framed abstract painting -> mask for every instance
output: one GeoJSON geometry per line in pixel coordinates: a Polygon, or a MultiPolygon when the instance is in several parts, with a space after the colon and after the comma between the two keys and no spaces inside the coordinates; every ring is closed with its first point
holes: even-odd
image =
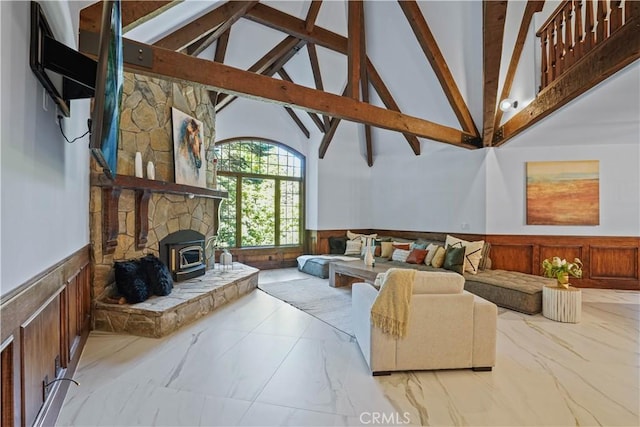
{"type": "Polygon", "coordinates": [[[204,145],[204,131],[202,122],[172,107],[172,122],[175,172],[175,182],[178,184],[183,184],[200,187],[206,187],[206,165],[204,159],[205,148],[204,145]]]}
{"type": "Polygon", "coordinates": [[[595,160],[585,161],[560,161],[526,162],[526,220],[528,225],[599,225],[599,161],[595,160]]]}

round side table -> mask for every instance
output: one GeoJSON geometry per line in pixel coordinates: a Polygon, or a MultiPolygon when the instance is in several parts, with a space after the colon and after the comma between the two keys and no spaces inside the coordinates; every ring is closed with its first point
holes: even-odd
{"type": "Polygon", "coordinates": [[[570,286],[568,288],[552,286],[543,286],[543,316],[552,320],[569,323],[578,323],[581,319],[581,290],[570,286]]]}

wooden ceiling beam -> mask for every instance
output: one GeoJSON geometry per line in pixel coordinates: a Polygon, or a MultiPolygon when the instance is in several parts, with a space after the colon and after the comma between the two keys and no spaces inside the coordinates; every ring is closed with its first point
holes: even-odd
{"type": "Polygon", "coordinates": [[[341,119],[337,118],[333,118],[330,123],[329,128],[323,137],[319,147],[318,155],[320,159],[323,159],[330,144],[341,121],[341,119]]]}
{"type": "Polygon", "coordinates": [[[310,133],[309,131],[298,116],[297,115],[292,108],[285,106],[284,107],[284,108],[292,119],[300,129],[306,137],[308,140],[310,137],[310,133]]]}
{"type": "MultiPolygon", "coordinates": [[[[246,14],[244,18],[306,40],[309,42],[346,55],[348,51],[348,43],[347,38],[317,26],[310,31],[305,30],[304,21],[263,4],[259,3],[246,14]]],[[[369,80],[387,108],[402,114],[397,104],[375,68],[367,57],[367,71],[369,80]]],[[[420,155],[420,143],[415,134],[410,129],[402,131],[416,155],[420,155]]],[[[474,135],[463,132],[464,138],[464,143],[473,148],[471,141],[475,139],[474,135]]],[[[439,140],[436,138],[426,137],[430,139],[439,140]]]]}
{"type": "Polygon", "coordinates": [[[305,24],[305,28],[307,31],[311,31],[315,25],[316,20],[319,13],[320,8],[322,4],[322,0],[313,0],[310,6],[306,17],[305,24]]]}
{"type": "MultiPolygon", "coordinates": [[[[181,1],[123,1],[121,4],[121,12],[123,33],[129,31],[152,18],[164,12],[179,3],[181,1]]],[[[90,32],[99,33],[101,25],[101,20],[103,5],[101,0],[80,10],[80,19],[81,27],[90,32]]]]}
{"type": "MultiPolygon", "coordinates": [[[[214,55],[214,62],[223,63],[225,58],[229,40],[231,28],[229,28],[220,36],[218,40],[216,45],[216,49],[214,55]]],[[[214,91],[209,91],[209,96],[214,109],[217,103],[218,92],[214,91]]]]}
{"type": "MultiPolygon", "coordinates": [[[[254,2],[236,1],[228,1],[215,9],[196,19],[183,26],[154,43],[154,45],[163,48],[176,51],[185,49],[200,39],[212,33],[229,19],[245,9],[254,2]]],[[[123,2],[125,4],[130,2],[123,2]]]]}
{"type": "MultiPolygon", "coordinates": [[[[253,73],[262,74],[264,73],[281,58],[297,46],[300,40],[292,36],[288,36],[279,43],[249,68],[248,71],[253,73]]],[[[218,98],[218,102],[216,106],[216,112],[219,112],[236,98],[236,96],[228,94],[221,94],[218,98]]]]}
{"type": "Polygon", "coordinates": [[[483,0],[483,115],[483,145],[486,147],[492,145],[494,130],[493,126],[495,119],[496,105],[498,92],[499,76],[502,52],[504,29],[506,17],[507,1],[483,0]]]}
{"type": "Polygon", "coordinates": [[[412,0],[397,0],[400,6],[415,35],[418,42],[438,79],[443,90],[463,130],[479,137],[479,133],[468,108],[442,53],[417,3],[412,0]]]}
{"type": "MultiPolygon", "coordinates": [[[[524,46],[534,13],[541,11],[544,5],[544,0],[529,0],[526,5],[512,55],[510,61],[502,90],[498,102],[509,97],[510,93],[517,68],[524,46]]],[[[496,112],[495,119],[493,127],[495,136],[495,131],[499,126],[504,112],[498,108],[496,112]]],[[[490,141],[492,146],[493,141],[490,141]]]]}
{"type": "Polygon", "coordinates": [[[250,9],[259,1],[235,1],[234,3],[239,3],[242,5],[219,26],[210,34],[200,39],[193,45],[187,46],[187,53],[193,56],[197,56],[210,46],[228,29],[250,9]]]}
{"type": "MultiPolygon", "coordinates": [[[[366,39],[366,35],[364,21],[364,11],[362,8],[363,17],[362,22],[363,24],[360,28],[361,37],[360,50],[360,78],[362,101],[366,103],[370,103],[369,90],[369,83],[367,70],[366,39]]],[[[366,160],[369,167],[373,167],[373,152],[372,133],[371,126],[367,124],[364,124],[365,140],[365,146],[366,160]]]]}
{"type": "MultiPolygon", "coordinates": [[[[307,111],[308,114],[314,123],[322,133],[326,132],[323,121],[319,118],[317,114],[307,111]]],[[[282,66],[277,72],[282,79],[290,82],[294,83],[290,76],[282,66]]]]}
{"type": "Polygon", "coordinates": [[[362,52],[363,38],[364,14],[363,1],[357,0],[348,0],[348,49],[347,60],[348,64],[347,81],[347,96],[357,100],[360,99],[360,69],[362,61],[360,57],[362,52]]]}
{"type": "Polygon", "coordinates": [[[633,7],[637,7],[638,14],[633,15],[633,21],[627,23],[618,29],[612,36],[595,46],[593,50],[541,91],[535,100],[499,128],[497,139],[494,139],[494,146],[502,145],[508,140],[541,120],[584,93],[623,68],[640,58],[640,3],[635,2],[633,7]]]}
{"type": "MultiPolygon", "coordinates": [[[[316,49],[315,44],[311,43],[307,43],[307,49],[308,53],[313,76],[316,88],[321,91],[324,91],[319,62],[316,49]]],[[[323,132],[326,132],[330,125],[330,118],[323,114],[324,128],[323,132]]]]}

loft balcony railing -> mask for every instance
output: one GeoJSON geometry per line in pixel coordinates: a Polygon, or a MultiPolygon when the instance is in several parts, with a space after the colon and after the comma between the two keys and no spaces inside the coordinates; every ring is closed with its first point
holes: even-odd
{"type": "Polygon", "coordinates": [[[634,0],[566,0],[561,3],[536,34],[540,38],[542,55],[541,60],[541,91],[570,68],[596,46],[610,37],[623,26],[631,21],[634,14],[638,14],[638,7],[632,7],[634,0]]]}

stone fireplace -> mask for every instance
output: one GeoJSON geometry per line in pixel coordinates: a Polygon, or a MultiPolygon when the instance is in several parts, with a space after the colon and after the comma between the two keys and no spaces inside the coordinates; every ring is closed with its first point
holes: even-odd
{"type": "Polygon", "coordinates": [[[94,274],[91,293],[94,304],[93,328],[100,330],[120,331],[147,336],[159,336],[185,322],[196,318],[214,307],[254,288],[257,284],[257,270],[248,268],[233,277],[214,278],[215,274],[194,278],[205,273],[206,265],[213,265],[214,252],[205,252],[204,242],[213,236],[218,226],[217,208],[226,193],[212,189],[213,175],[211,162],[207,162],[207,188],[198,188],[175,184],[171,119],[171,106],[202,121],[204,125],[205,151],[214,139],[214,126],[215,112],[206,89],[181,82],[171,82],[125,72],[121,116],[117,175],[114,181],[108,181],[92,158],[90,201],[90,237],[92,245],[92,265],[94,274]],[[169,262],[170,248],[165,243],[187,243],[184,247],[178,248],[185,261],[175,277],[184,280],[185,285],[167,297],[159,297],[148,304],[150,311],[135,304],[124,307],[109,306],[108,295],[115,280],[114,262],[142,257],[152,253],[165,262],[169,262]],[[134,177],[134,160],[136,152],[142,153],[143,162],[153,161],[156,168],[156,180],[134,177]],[[225,290],[229,286],[236,290],[225,290]]]}

